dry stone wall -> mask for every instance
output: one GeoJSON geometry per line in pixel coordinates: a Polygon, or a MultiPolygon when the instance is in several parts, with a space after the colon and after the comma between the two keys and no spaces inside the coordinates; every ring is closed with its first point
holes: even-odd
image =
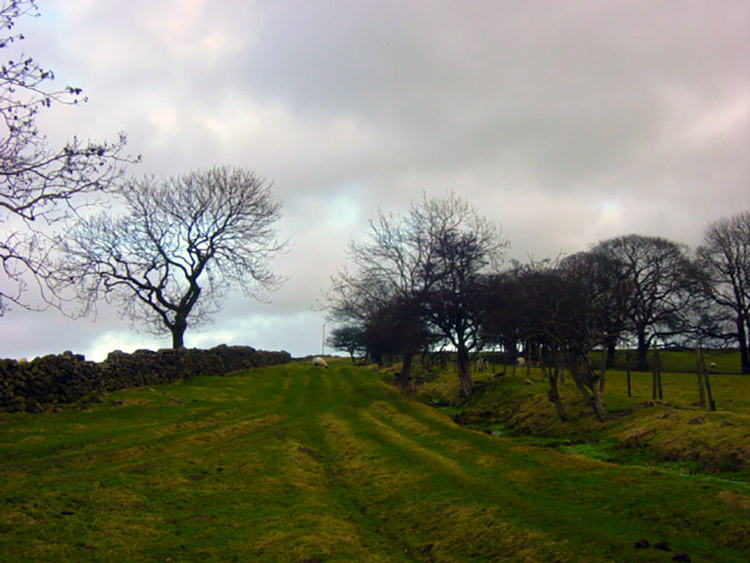
{"type": "Polygon", "coordinates": [[[58,404],[74,402],[103,392],[132,387],[167,383],[200,375],[209,376],[220,376],[236,371],[285,363],[291,360],[291,355],[283,351],[278,352],[262,351],[247,347],[222,345],[208,350],[190,349],[149,351],[139,350],[131,354],[118,351],[111,352],[105,361],[100,363],[86,361],[84,356],[66,352],[61,355],[49,355],[26,362],[0,358],[0,411],[11,412],[41,412],[58,404]]]}

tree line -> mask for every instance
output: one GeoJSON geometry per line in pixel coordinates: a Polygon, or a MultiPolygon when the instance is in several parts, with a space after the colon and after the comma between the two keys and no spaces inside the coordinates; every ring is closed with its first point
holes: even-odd
{"type": "MultiPolygon", "coordinates": [[[[740,348],[743,372],[750,372],[748,356],[750,265],[750,220],[747,212],[710,224],[695,254],[679,243],[633,234],[600,242],[587,252],[524,264],[504,261],[509,242],[497,227],[454,193],[442,198],[422,197],[403,217],[380,212],[363,241],[353,241],[349,248],[350,265],[333,276],[326,304],[330,320],[337,324],[329,343],[337,349],[379,361],[396,355],[402,362],[400,385],[410,387],[412,362],[416,354],[447,347],[456,352],[461,392],[468,397],[473,391],[470,356],[491,346],[515,353],[532,345],[544,350],[553,398],[557,374],[564,365],[597,413],[605,417],[598,394],[597,373],[590,361],[592,348],[605,347],[611,356],[619,341],[636,341],[639,367],[644,367],[646,350],[653,342],[732,343],[740,348]]],[[[36,125],[38,113],[55,105],[76,105],[86,101],[79,87],[52,88],[54,73],[22,53],[0,67],[0,113],[4,127],[0,149],[0,317],[12,307],[39,308],[24,296],[30,285],[36,285],[44,303],[77,315],[94,313],[101,300],[114,304],[122,317],[143,325],[157,335],[171,335],[174,348],[182,346],[187,328],[211,322],[231,289],[240,289],[249,297],[264,300],[284,281],[269,267],[273,257],[287,247],[276,231],[281,207],[268,180],[245,168],[215,167],[174,176],[133,179],[127,172],[141,157],[127,154],[124,134],[114,142],[82,142],[75,138],[60,148],[51,146],[36,125]]],[[[34,0],[6,0],[0,8],[0,49],[8,49],[24,38],[12,30],[19,17],[38,15],[34,0]]]]}
{"type": "Polygon", "coordinates": [[[335,349],[378,362],[394,357],[403,363],[398,382],[406,389],[412,384],[411,363],[418,354],[448,348],[455,354],[461,392],[465,398],[472,394],[471,356],[488,349],[502,350],[514,357],[532,347],[537,353],[550,383],[550,398],[561,412],[557,384],[562,369],[570,373],[575,385],[600,419],[607,419],[600,393],[601,368],[592,364],[592,350],[603,349],[610,365],[618,344],[632,342],[636,348],[636,369],[646,370],[646,354],[653,343],[689,346],[727,345],[739,347],[743,373],[750,373],[749,341],[750,327],[750,211],[708,224],[701,245],[693,252],[685,245],[659,237],[631,234],[600,241],[588,250],[571,255],[522,263],[502,260],[509,244],[499,229],[454,193],[441,198],[423,196],[404,216],[379,214],[362,241],[351,241],[348,252],[350,265],[334,275],[326,299],[329,320],[336,324],[327,342],[335,349]]]}

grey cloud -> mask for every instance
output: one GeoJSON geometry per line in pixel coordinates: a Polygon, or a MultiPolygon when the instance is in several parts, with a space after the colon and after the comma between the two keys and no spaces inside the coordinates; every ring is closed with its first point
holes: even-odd
{"type": "MultiPolygon", "coordinates": [[[[288,254],[277,259],[276,268],[290,279],[267,306],[232,295],[216,324],[195,341],[208,344],[219,338],[279,338],[278,347],[285,347],[284,333],[316,351],[321,318],[309,309],[337,267],[344,265],[348,240],[361,236],[378,210],[402,212],[425,191],[438,195],[454,189],[499,225],[513,243],[509,255],[521,259],[574,252],[609,236],[640,231],[696,245],[707,222],[750,207],[750,8],[745,1],[650,0],[585,2],[392,2],[332,0],[313,3],[301,0],[268,3],[224,1],[136,3],[40,0],[41,18],[24,24],[29,51],[53,69],[62,80],[82,86],[93,98],[86,106],[52,111],[43,120],[51,139],[64,139],[75,133],[99,139],[126,130],[133,150],[144,154],[144,162],[133,173],[173,174],[215,164],[247,165],[275,182],[274,192],[284,201],[282,234],[294,243],[288,254]]],[[[20,329],[40,324],[45,338],[69,342],[76,332],[52,313],[4,317],[20,329]]],[[[96,329],[121,339],[128,326],[111,314],[98,321],[96,329]]],[[[95,334],[83,323],[74,340],[89,348],[95,334]]],[[[0,355],[14,355],[13,345],[0,344],[0,355]]]]}

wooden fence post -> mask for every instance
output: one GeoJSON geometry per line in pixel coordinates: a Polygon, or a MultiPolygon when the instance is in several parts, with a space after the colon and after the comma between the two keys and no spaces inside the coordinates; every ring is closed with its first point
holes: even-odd
{"type": "Polygon", "coordinates": [[[708,401],[709,409],[711,411],[716,411],[716,406],[712,396],[712,392],[710,384],[710,380],[708,372],[706,366],[705,361],[705,357],[702,348],[700,350],[700,359],[704,382],[705,382],[708,401]]]}
{"type": "MultiPolygon", "coordinates": [[[[540,368],[543,362],[542,357],[542,345],[538,343],[537,348],[537,361],[539,362],[540,368]]],[[[542,374],[543,380],[546,380],[546,377],[544,377],[544,374],[542,374]]]]}
{"type": "Polygon", "coordinates": [[[657,347],[656,352],[657,373],[658,395],[659,400],[663,400],[662,372],[662,368],[659,349],[657,347]]]}
{"type": "Polygon", "coordinates": [[[526,377],[530,378],[531,361],[532,355],[532,350],[531,343],[527,341],[526,352],[527,357],[526,360],[526,366],[527,370],[526,377]]]}
{"type": "Polygon", "coordinates": [[[652,365],[652,399],[654,400],[658,399],[663,400],[663,391],[661,379],[661,367],[660,356],[658,346],[654,344],[653,360],[652,365]]]}
{"type": "Polygon", "coordinates": [[[697,381],[699,396],[699,402],[702,408],[706,409],[707,407],[705,388],[703,374],[703,362],[701,358],[700,348],[696,348],[696,365],[697,381]]]}
{"type": "Polygon", "coordinates": [[[631,386],[631,377],[630,362],[630,358],[629,349],[626,349],[625,354],[626,369],[627,381],[627,387],[628,397],[632,397],[631,386]]]}

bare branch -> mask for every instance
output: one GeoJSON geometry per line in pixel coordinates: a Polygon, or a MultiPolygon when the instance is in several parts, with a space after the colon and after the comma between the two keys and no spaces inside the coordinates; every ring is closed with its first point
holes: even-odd
{"type": "MultiPolygon", "coordinates": [[[[48,303],[59,304],[57,296],[50,294],[47,282],[49,258],[53,249],[43,231],[44,226],[73,218],[80,207],[94,203],[81,198],[86,195],[104,193],[119,188],[126,165],[140,160],[124,154],[126,139],[122,133],[115,142],[84,142],[75,137],[62,148],[50,147],[45,136],[39,132],[36,122],[37,113],[55,104],[76,105],[86,101],[79,88],[69,86],[58,90],[49,89],[48,83],[55,78],[52,71],[44,69],[30,57],[23,55],[4,63],[0,69],[0,129],[4,130],[0,142],[0,222],[4,233],[0,242],[0,260],[2,264],[2,288],[0,292],[0,316],[6,310],[8,303],[34,308],[21,299],[30,278],[38,285],[43,299],[48,303]]],[[[39,15],[33,0],[11,0],[3,3],[0,9],[0,50],[24,38],[10,33],[18,17],[39,15]]]]}

